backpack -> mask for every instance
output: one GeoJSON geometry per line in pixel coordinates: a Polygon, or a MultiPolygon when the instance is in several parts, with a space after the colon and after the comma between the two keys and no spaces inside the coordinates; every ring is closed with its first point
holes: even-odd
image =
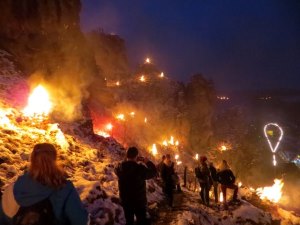
{"type": "Polygon", "coordinates": [[[202,172],[201,171],[200,167],[196,167],[195,170],[195,174],[197,178],[201,180],[204,179],[204,176],[202,172]]]}
{"type": "Polygon", "coordinates": [[[13,225],[54,225],[55,223],[55,216],[54,214],[52,205],[49,199],[50,198],[47,198],[43,200],[30,206],[24,207],[20,207],[17,213],[13,218],[13,225]]]}

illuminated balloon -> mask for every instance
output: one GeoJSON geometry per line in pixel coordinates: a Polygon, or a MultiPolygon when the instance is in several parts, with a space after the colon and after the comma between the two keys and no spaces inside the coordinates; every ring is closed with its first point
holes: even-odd
{"type": "Polygon", "coordinates": [[[276,166],[277,164],[276,158],[275,154],[278,149],[279,146],[283,136],[283,131],[281,127],[278,124],[274,123],[269,123],[264,126],[264,134],[266,138],[269,145],[270,149],[273,154],[273,165],[276,166]],[[274,126],[280,131],[280,135],[274,147],[270,140],[268,135],[273,136],[274,134],[273,130],[268,130],[268,127],[274,126]]]}

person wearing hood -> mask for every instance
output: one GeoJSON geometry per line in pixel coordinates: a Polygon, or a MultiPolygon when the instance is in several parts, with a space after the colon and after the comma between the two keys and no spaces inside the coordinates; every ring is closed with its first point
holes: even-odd
{"type": "Polygon", "coordinates": [[[146,180],[153,178],[157,175],[156,166],[150,161],[146,158],[138,157],[138,149],[135,147],[130,147],[127,151],[126,156],[126,160],[121,163],[116,167],[115,172],[118,178],[119,194],[121,202],[124,212],[126,221],[126,225],[134,225],[134,216],[136,216],[137,224],[141,225],[145,225],[150,224],[146,217],[147,209],[146,182],[146,180]],[[142,161],[144,163],[138,163],[138,161],[142,161]]]}
{"type": "Polygon", "coordinates": [[[223,160],[221,165],[220,170],[217,174],[218,180],[219,181],[221,185],[221,189],[223,194],[223,199],[225,207],[227,208],[226,193],[227,189],[233,189],[234,191],[233,197],[233,201],[237,201],[238,186],[236,185],[235,184],[235,177],[226,160],[223,160]]]}
{"type": "Polygon", "coordinates": [[[20,210],[31,207],[46,201],[51,205],[53,216],[50,218],[51,222],[47,221],[48,224],[63,225],[85,225],[89,224],[89,216],[81,201],[79,196],[72,182],[68,180],[65,172],[57,164],[57,152],[54,146],[48,143],[35,144],[30,160],[29,171],[17,178],[16,182],[7,186],[3,193],[0,209],[0,224],[3,225],[10,224],[14,221],[18,221],[23,219],[20,215],[20,210]]]}

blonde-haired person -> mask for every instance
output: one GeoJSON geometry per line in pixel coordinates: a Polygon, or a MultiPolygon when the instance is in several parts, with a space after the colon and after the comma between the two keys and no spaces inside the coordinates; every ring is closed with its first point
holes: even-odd
{"type": "Polygon", "coordinates": [[[20,210],[25,207],[27,208],[45,201],[49,202],[53,216],[50,220],[53,220],[52,224],[59,225],[85,225],[89,224],[89,217],[72,182],[67,179],[67,175],[62,168],[57,165],[57,152],[54,146],[48,143],[42,143],[34,146],[34,147],[30,160],[30,166],[28,172],[18,178],[16,182],[8,186],[5,190],[3,194],[0,209],[0,217],[2,216],[2,220],[0,219],[1,225],[8,224],[17,219],[20,214],[20,210]]]}
{"type": "Polygon", "coordinates": [[[226,160],[223,160],[220,167],[220,171],[217,173],[218,181],[219,181],[221,185],[221,189],[223,194],[224,204],[225,208],[227,208],[226,192],[228,188],[234,190],[233,199],[233,201],[237,201],[238,186],[236,185],[235,184],[235,177],[226,160]]]}

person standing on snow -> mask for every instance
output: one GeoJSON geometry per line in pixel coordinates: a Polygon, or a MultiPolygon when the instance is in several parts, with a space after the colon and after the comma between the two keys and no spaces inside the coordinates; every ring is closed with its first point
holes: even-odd
{"type": "Polygon", "coordinates": [[[209,192],[212,182],[212,180],[209,169],[206,162],[207,161],[207,157],[205,156],[201,156],[200,159],[200,164],[199,166],[195,168],[195,173],[200,185],[201,190],[200,192],[200,196],[203,204],[207,206],[209,206],[209,192]]]}
{"type": "Polygon", "coordinates": [[[25,224],[62,225],[85,225],[89,224],[89,216],[81,201],[79,196],[74,186],[71,181],[67,180],[67,174],[57,164],[57,152],[54,146],[48,143],[35,144],[30,160],[29,171],[19,177],[16,182],[8,186],[4,191],[0,208],[0,225],[13,224],[25,224]]]}
{"type": "Polygon", "coordinates": [[[214,194],[215,199],[215,203],[218,203],[218,180],[217,171],[212,162],[210,162],[209,165],[209,169],[213,184],[214,194]]]}
{"type": "Polygon", "coordinates": [[[163,191],[166,197],[169,207],[173,207],[173,190],[176,184],[174,179],[176,176],[174,167],[174,163],[171,161],[171,157],[170,154],[167,154],[161,169],[161,177],[163,181],[163,191]]]}
{"type": "Polygon", "coordinates": [[[146,180],[150,179],[155,177],[157,173],[155,165],[150,161],[146,158],[138,158],[138,149],[135,147],[130,147],[127,151],[126,156],[126,160],[119,164],[115,170],[115,172],[118,177],[119,190],[119,194],[122,206],[123,207],[126,221],[126,225],[134,225],[134,216],[136,216],[137,224],[142,225],[146,225],[151,223],[146,219],[147,206],[146,187],[146,180]],[[137,160],[141,160],[144,164],[138,163],[137,160]]]}
{"type": "Polygon", "coordinates": [[[235,184],[235,177],[228,164],[226,160],[223,160],[221,165],[220,170],[217,174],[218,179],[221,185],[221,189],[223,194],[223,199],[225,208],[227,208],[226,194],[226,190],[229,188],[234,190],[233,199],[233,201],[237,201],[238,186],[236,185],[235,184]]]}

